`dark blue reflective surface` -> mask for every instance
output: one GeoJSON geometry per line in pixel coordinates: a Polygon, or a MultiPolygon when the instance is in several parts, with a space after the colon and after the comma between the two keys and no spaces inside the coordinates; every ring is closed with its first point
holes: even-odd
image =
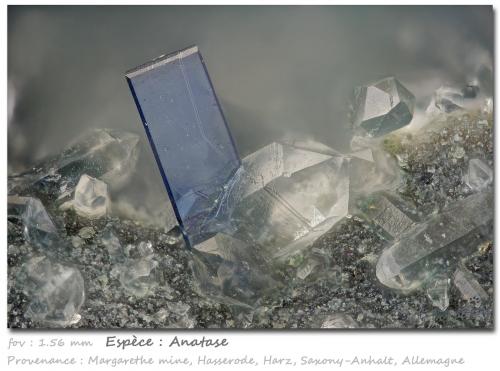
{"type": "Polygon", "coordinates": [[[163,56],[127,72],[126,76],[135,101],[180,225],[186,237],[188,244],[192,245],[205,239],[205,226],[216,203],[223,186],[240,165],[240,160],[201,56],[196,46],[163,56]]]}

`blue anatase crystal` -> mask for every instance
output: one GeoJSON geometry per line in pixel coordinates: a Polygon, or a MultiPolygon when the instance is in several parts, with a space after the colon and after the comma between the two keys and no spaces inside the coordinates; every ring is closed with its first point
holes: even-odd
{"type": "Polygon", "coordinates": [[[127,72],[126,77],[152,148],[179,223],[188,245],[192,246],[210,237],[213,232],[209,222],[215,209],[224,185],[240,166],[240,159],[198,48],[194,46],[156,59],[127,72]]]}

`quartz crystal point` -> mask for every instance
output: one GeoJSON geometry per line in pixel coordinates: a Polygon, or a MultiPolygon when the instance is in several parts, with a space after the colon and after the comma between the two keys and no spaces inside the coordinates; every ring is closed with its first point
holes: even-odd
{"type": "Polygon", "coordinates": [[[441,111],[447,113],[460,109],[464,106],[464,97],[461,91],[456,90],[450,87],[441,87],[437,89],[434,95],[434,103],[437,108],[441,111]]]}
{"type": "Polygon", "coordinates": [[[119,188],[126,184],[136,164],[138,157],[138,151],[139,135],[127,132],[103,129],[98,129],[91,132],[78,140],[64,150],[61,154],[46,161],[40,166],[35,167],[33,171],[28,172],[18,175],[10,176],[8,183],[9,194],[22,193],[31,188],[46,193],[51,197],[63,197],[71,194],[83,173],[93,177],[98,178],[107,183],[110,187],[119,188]]]}
{"type": "Polygon", "coordinates": [[[259,254],[258,247],[250,246],[242,241],[223,233],[219,233],[211,238],[195,246],[193,250],[193,258],[190,264],[197,286],[198,291],[202,294],[222,302],[239,311],[249,309],[256,305],[263,294],[277,287],[277,283],[267,274],[268,266],[259,254]]]}
{"type": "Polygon", "coordinates": [[[100,218],[100,217],[105,216],[109,208],[109,203],[108,188],[107,184],[97,179],[84,174],[81,177],[75,189],[74,199],[63,204],[60,208],[73,208],[78,215],[92,219],[100,218]]]}
{"type": "Polygon", "coordinates": [[[45,250],[54,247],[59,241],[57,230],[52,220],[43,205],[41,201],[35,198],[30,197],[8,196],[8,211],[9,217],[19,218],[23,224],[23,231],[26,242],[27,242],[33,246],[45,250]]]}
{"type": "Polygon", "coordinates": [[[493,172],[489,166],[479,159],[470,159],[469,162],[467,172],[464,177],[465,183],[474,191],[480,191],[490,185],[493,180],[493,172]]]}
{"type": "Polygon", "coordinates": [[[458,267],[453,276],[453,280],[454,284],[458,289],[462,295],[465,300],[474,302],[477,306],[478,305],[487,300],[488,300],[489,296],[481,286],[472,273],[462,265],[458,267]]]}
{"type": "Polygon", "coordinates": [[[426,293],[429,299],[432,303],[432,305],[438,308],[442,311],[444,311],[448,308],[449,304],[449,285],[450,287],[449,281],[450,281],[448,277],[439,277],[434,280],[428,285],[426,289],[426,293]]]}
{"type": "MultiPolygon", "coordinates": [[[[120,282],[125,291],[129,294],[140,298],[152,294],[154,290],[158,285],[157,272],[158,263],[155,258],[151,243],[142,241],[136,246],[129,246],[129,255],[132,255],[124,263],[115,267],[113,274],[118,276],[120,282]]],[[[119,244],[119,240],[108,234],[106,242],[115,245],[119,244]]],[[[112,246],[113,249],[118,246],[112,246]]]]}
{"type": "Polygon", "coordinates": [[[245,241],[271,249],[275,256],[296,250],[309,244],[332,227],[336,223],[348,214],[349,189],[348,159],[341,155],[315,152],[280,143],[273,143],[244,158],[241,166],[225,188],[225,192],[220,199],[217,211],[217,217],[228,222],[235,236],[245,241]]]}
{"type": "Polygon", "coordinates": [[[379,226],[393,238],[397,238],[414,226],[418,219],[417,214],[415,209],[408,206],[405,202],[394,196],[386,193],[380,193],[378,194],[373,194],[367,197],[361,202],[361,208],[368,219],[379,226]]]}
{"type": "Polygon", "coordinates": [[[211,234],[205,234],[203,228],[210,216],[222,188],[240,165],[240,160],[205,66],[198,48],[193,47],[163,56],[127,72],[126,77],[152,148],[179,224],[190,246],[209,238],[211,234]]]}
{"type": "Polygon", "coordinates": [[[80,318],[78,312],[85,300],[84,281],[78,269],[55,262],[50,261],[49,258],[41,256],[33,258],[24,264],[22,272],[23,288],[30,298],[30,302],[25,314],[29,318],[46,326],[53,326],[64,327],[78,322],[80,318]]]}
{"type": "Polygon", "coordinates": [[[353,113],[352,117],[355,128],[360,134],[372,137],[378,137],[384,135],[408,125],[412,119],[415,105],[415,98],[412,93],[405,88],[398,80],[393,77],[388,77],[372,84],[367,85],[356,88],[354,92],[353,113]]]}
{"type": "Polygon", "coordinates": [[[455,244],[472,232],[491,221],[493,217],[493,192],[485,191],[454,202],[445,210],[438,214],[430,216],[427,220],[412,227],[391,246],[384,251],[378,261],[376,269],[376,274],[380,282],[389,287],[408,291],[416,288],[432,276],[433,272],[426,259],[433,257],[437,254],[458,255],[458,249],[455,244]]]}

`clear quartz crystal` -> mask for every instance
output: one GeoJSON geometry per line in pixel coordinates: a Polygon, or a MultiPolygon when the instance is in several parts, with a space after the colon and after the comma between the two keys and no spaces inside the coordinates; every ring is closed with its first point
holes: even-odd
{"type": "Polygon", "coordinates": [[[389,133],[405,126],[412,120],[415,103],[415,98],[412,93],[405,88],[398,80],[393,77],[389,77],[374,83],[356,88],[354,92],[353,112],[352,117],[355,128],[358,132],[370,137],[378,137],[389,133]]]}
{"type": "Polygon", "coordinates": [[[46,249],[54,247],[60,242],[58,237],[57,230],[51,218],[40,200],[35,198],[30,197],[8,196],[8,202],[9,216],[19,218],[23,223],[24,228],[23,230],[26,241],[35,247],[46,250],[46,249]]]}
{"type": "Polygon", "coordinates": [[[465,183],[474,191],[481,191],[492,183],[493,179],[493,172],[489,166],[479,159],[470,159],[469,162],[467,171],[464,177],[465,183]]]}
{"type": "Polygon", "coordinates": [[[484,301],[488,300],[489,296],[488,295],[471,272],[467,268],[462,265],[460,265],[454,273],[453,278],[454,285],[456,286],[465,300],[471,301],[478,305],[480,305],[484,301]]]}
{"type": "Polygon", "coordinates": [[[241,167],[226,186],[226,190],[220,199],[217,211],[219,219],[228,223],[224,227],[234,231],[234,235],[240,239],[272,249],[274,254],[280,255],[283,251],[295,250],[309,244],[347,215],[349,198],[349,186],[348,159],[342,155],[321,153],[298,148],[289,144],[273,143],[243,159],[241,167]]]}
{"type": "Polygon", "coordinates": [[[105,216],[109,209],[110,202],[108,192],[108,187],[106,183],[91,177],[84,173],[80,178],[80,179],[75,189],[73,200],[67,202],[61,205],[61,209],[73,208],[78,215],[91,219],[96,219],[105,216]]]}
{"type": "Polygon", "coordinates": [[[97,129],[88,133],[63,150],[61,154],[48,159],[41,165],[28,172],[20,174],[9,176],[9,194],[14,194],[32,188],[43,191],[48,189],[51,196],[64,197],[71,193],[78,182],[82,174],[87,174],[92,177],[99,178],[113,188],[119,188],[126,184],[135,169],[138,157],[139,136],[128,132],[104,129],[97,129]]]}
{"type": "Polygon", "coordinates": [[[119,279],[120,282],[127,293],[140,298],[152,294],[158,283],[156,278],[155,271],[159,263],[151,257],[153,256],[147,256],[145,257],[128,259],[126,262],[118,267],[119,279]]]}
{"type": "Polygon", "coordinates": [[[379,226],[393,238],[397,238],[414,226],[417,220],[417,215],[416,210],[405,203],[405,202],[394,196],[386,193],[380,193],[378,194],[373,194],[363,200],[361,207],[364,213],[371,221],[379,226]]]}
{"type": "Polygon", "coordinates": [[[426,293],[433,306],[438,307],[441,311],[445,311],[449,305],[449,291],[450,281],[448,277],[438,277],[431,282],[430,282],[426,289],[426,293]]]}
{"type": "Polygon", "coordinates": [[[464,105],[464,97],[461,91],[448,87],[443,86],[436,90],[434,97],[434,103],[437,108],[442,112],[449,113],[456,110],[461,109],[464,105]]]}
{"type": "Polygon", "coordinates": [[[113,232],[111,228],[106,228],[102,233],[100,237],[101,242],[103,246],[107,249],[109,256],[114,257],[116,257],[123,253],[123,250],[120,242],[118,238],[113,232]]]}
{"type": "Polygon", "coordinates": [[[272,291],[278,287],[277,283],[268,275],[268,265],[262,259],[259,249],[233,237],[219,232],[213,237],[195,246],[190,264],[196,284],[197,291],[204,295],[222,302],[239,311],[253,307],[261,298],[264,293],[272,291]]]}
{"type": "MultiPolygon", "coordinates": [[[[428,259],[440,254],[451,256],[458,255],[459,249],[451,249],[455,244],[480,227],[490,222],[493,217],[492,208],[493,196],[492,192],[485,191],[454,202],[439,214],[432,215],[427,219],[411,228],[392,245],[383,252],[377,263],[376,274],[380,282],[389,287],[402,290],[411,290],[417,288],[434,274],[428,259]]],[[[466,250],[475,248],[470,242],[462,244],[466,250]]]]}
{"type": "Polygon", "coordinates": [[[28,295],[30,300],[25,315],[34,321],[46,326],[66,327],[79,321],[80,317],[78,313],[85,299],[84,281],[78,269],[56,262],[51,261],[46,257],[41,256],[33,258],[24,264],[22,272],[23,276],[23,286],[28,295]]]}

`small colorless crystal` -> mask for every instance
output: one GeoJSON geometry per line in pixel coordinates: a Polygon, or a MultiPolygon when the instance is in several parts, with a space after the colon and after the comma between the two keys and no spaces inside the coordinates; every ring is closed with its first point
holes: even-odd
{"type": "Polygon", "coordinates": [[[321,325],[321,328],[328,329],[354,328],[358,328],[358,324],[356,322],[351,316],[347,314],[340,313],[338,314],[328,315],[321,325]]]}
{"type": "Polygon", "coordinates": [[[109,207],[109,200],[107,184],[97,179],[84,174],[81,177],[75,189],[74,199],[63,204],[60,208],[64,209],[73,208],[78,215],[91,219],[99,218],[107,214],[109,207]]]}
{"type": "Polygon", "coordinates": [[[393,196],[386,194],[376,194],[368,197],[364,200],[363,210],[368,218],[385,230],[388,234],[394,238],[397,238],[416,224],[416,212],[412,210],[400,200],[393,196]]]}
{"type": "Polygon", "coordinates": [[[489,166],[479,159],[470,159],[469,162],[467,172],[464,177],[465,183],[474,191],[478,191],[482,190],[492,183],[493,179],[493,172],[489,166]]]}
{"type": "Polygon", "coordinates": [[[59,326],[64,327],[75,323],[79,321],[80,317],[78,313],[85,299],[84,281],[78,269],[55,262],[50,261],[47,257],[34,257],[24,265],[25,279],[24,288],[29,294],[30,302],[26,311],[26,316],[37,322],[47,326],[59,326]]]}
{"type": "Polygon", "coordinates": [[[102,234],[100,240],[101,238],[101,243],[104,245],[108,252],[110,256],[114,257],[119,255],[123,252],[121,244],[119,240],[110,228],[107,228],[102,234]]]}
{"type": "Polygon", "coordinates": [[[426,258],[431,257],[438,253],[458,254],[458,250],[454,251],[442,251],[469,234],[492,220],[493,216],[492,210],[493,196],[492,192],[482,192],[454,202],[445,210],[439,214],[433,215],[423,222],[417,224],[400,237],[395,243],[383,252],[377,263],[376,274],[382,284],[395,289],[410,290],[418,287],[433,275],[432,270],[426,266],[426,258]]]}
{"type": "Polygon", "coordinates": [[[126,292],[137,297],[143,297],[151,294],[158,285],[155,274],[155,270],[159,264],[150,256],[142,258],[135,258],[127,260],[123,265],[119,266],[119,280],[126,292]]]}
{"type": "Polygon", "coordinates": [[[434,280],[428,285],[426,289],[426,293],[429,299],[435,307],[439,308],[441,311],[445,311],[449,305],[449,282],[450,280],[446,277],[441,277],[434,280]]]}
{"type": "Polygon", "coordinates": [[[32,188],[39,190],[47,190],[52,196],[65,197],[70,194],[80,179],[81,174],[85,174],[103,181],[111,187],[118,189],[126,184],[134,170],[138,157],[139,135],[127,132],[104,129],[97,129],[78,139],[74,144],[69,146],[59,155],[48,159],[41,165],[26,173],[15,175],[9,177],[9,194],[32,188]]]}
{"type": "Polygon", "coordinates": [[[464,97],[461,91],[455,89],[450,87],[443,86],[436,90],[434,97],[434,103],[437,108],[442,112],[449,113],[456,110],[461,109],[464,105],[464,97]]]}
{"type": "Polygon", "coordinates": [[[185,316],[188,312],[190,310],[190,306],[180,301],[178,302],[167,302],[167,306],[169,310],[177,315],[181,316],[185,316]]]}
{"type": "Polygon", "coordinates": [[[467,269],[463,266],[459,266],[459,267],[455,272],[453,278],[454,285],[456,286],[462,295],[465,300],[472,301],[479,305],[483,301],[488,300],[489,296],[481,286],[472,273],[467,269]]]}
{"type": "Polygon", "coordinates": [[[261,299],[261,295],[276,288],[277,284],[267,273],[267,265],[260,256],[259,251],[256,246],[250,246],[244,242],[225,234],[220,233],[194,247],[194,252],[190,264],[197,286],[197,290],[204,295],[221,301],[233,308],[251,308],[261,299]]]}
{"type": "Polygon", "coordinates": [[[389,77],[374,83],[356,88],[354,92],[353,123],[358,132],[371,137],[378,137],[384,135],[408,125],[412,119],[415,105],[415,98],[412,93],[405,88],[398,80],[393,77],[389,77]]]}
{"type": "Polygon", "coordinates": [[[23,230],[26,241],[35,247],[46,249],[55,246],[59,241],[56,228],[52,220],[40,200],[32,197],[27,197],[9,196],[8,198],[9,216],[20,218],[22,220],[24,228],[23,230]]]}

